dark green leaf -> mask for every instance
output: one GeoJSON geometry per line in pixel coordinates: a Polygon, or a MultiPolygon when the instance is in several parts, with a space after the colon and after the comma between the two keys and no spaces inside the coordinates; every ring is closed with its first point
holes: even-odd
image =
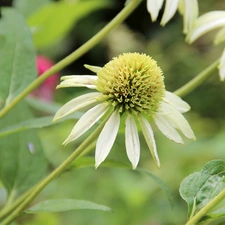
{"type": "Polygon", "coordinates": [[[185,178],[182,182],[180,188],[180,194],[183,199],[187,202],[188,206],[188,216],[191,217],[194,215],[219,193],[223,188],[223,184],[225,172],[225,161],[223,160],[214,160],[209,162],[204,166],[204,167],[201,172],[197,172],[185,178]]]}
{"type": "Polygon", "coordinates": [[[105,206],[101,205],[88,201],[83,200],[67,199],[55,199],[53,200],[49,200],[39,203],[25,211],[27,213],[49,212],[60,212],[74,210],[88,209],[95,210],[99,210],[112,212],[113,211],[109,208],[105,206]]]}
{"type": "Polygon", "coordinates": [[[23,17],[17,12],[11,8],[2,8],[2,16],[0,22],[0,34],[1,40],[0,61],[0,97],[0,101],[9,102],[25,88],[30,82],[34,80],[37,74],[36,70],[35,55],[35,51],[33,46],[31,34],[29,29],[23,17]]]}
{"type": "MultiPolygon", "coordinates": [[[[30,130],[28,131],[24,131],[13,134],[0,138],[0,177],[10,196],[11,200],[15,198],[20,194],[24,192],[34,185],[38,181],[44,176],[46,169],[46,165],[47,165],[45,157],[43,153],[42,147],[37,134],[35,130],[30,130]]],[[[24,120],[33,117],[29,111],[25,102],[21,102],[6,115],[1,121],[0,125],[0,129],[3,129],[7,127],[20,122],[24,120]]]]}
{"type": "Polygon", "coordinates": [[[47,5],[41,8],[35,13],[28,18],[29,25],[33,28],[34,32],[34,43],[38,48],[47,46],[56,42],[62,39],[75,24],[76,22],[90,13],[96,10],[106,6],[109,4],[109,1],[103,0],[94,1],[92,0],[87,0],[85,1],[65,1],[51,2],[47,5]]]}

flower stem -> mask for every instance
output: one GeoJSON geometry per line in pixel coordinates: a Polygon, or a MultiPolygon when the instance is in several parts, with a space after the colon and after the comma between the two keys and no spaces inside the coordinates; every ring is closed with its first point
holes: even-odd
{"type": "Polygon", "coordinates": [[[190,81],[180,88],[173,93],[177,95],[181,97],[182,97],[190,93],[191,92],[206,80],[211,76],[212,76],[212,74],[217,68],[219,64],[219,59],[218,59],[214,62],[204,70],[201,72],[195,77],[190,81]]]}
{"type": "Polygon", "coordinates": [[[19,216],[20,214],[35,197],[47,186],[50,182],[61,174],[87,147],[97,138],[101,131],[104,125],[112,113],[112,111],[107,117],[95,130],[75,151],[58,167],[42,181],[35,187],[31,193],[28,191],[30,193],[22,203],[16,208],[13,205],[10,210],[9,208],[7,212],[13,212],[0,224],[2,225],[6,225],[10,224],[13,220],[19,216]]]}
{"type": "Polygon", "coordinates": [[[25,89],[0,111],[0,118],[2,117],[9,111],[25,97],[42,83],[49,77],[53,74],[59,71],[67,66],[71,63],[73,62],[83,55],[97,44],[111,31],[125,20],[135,9],[142,1],[143,0],[130,0],[129,2],[119,14],[109,23],[100,31],[88,41],[72,53],[45,72],[35,80],[28,86],[25,89]]]}
{"type": "Polygon", "coordinates": [[[185,225],[193,225],[197,224],[200,220],[202,218],[212,209],[217,205],[223,200],[224,200],[225,196],[225,189],[222,190],[224,191],[222,191],[213,199],[197,213],[196,214],[196,215],[191,218],[185,225]]]}

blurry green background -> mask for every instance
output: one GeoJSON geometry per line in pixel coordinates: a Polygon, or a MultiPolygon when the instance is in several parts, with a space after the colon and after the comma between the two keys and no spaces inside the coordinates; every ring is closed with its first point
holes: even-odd
{"type": "MultiPolygon", "coordinates": [[[[69,225],[81,224],[86,225],[170,225],[180,225],[185,223],[187,212],[186,204],[179,195],[179,185],[183,178],[196,171],[200,171],[206,162],[215,159],[225,159],[225,123],[224,119],[225,111],[225,84],[219,81],[218,73],[216,71],[213,77],[183,99],[191,105],[192,110],[185,115],[194,130],[197,140],[193,142],[185,139],[185,145],[181,146],[170,141],[153,126],[162,168],[157,168],[153,161],[141,134],[141,157],[139,166],[160,177],[168,186],[171,190],[174,202],[174,206],[172,210],[165,194],[151,178],[130,169],[105,167],[101,166],[96,170],[92,165],[87,167],[69,170],[54,181],[35,199],[35,203],[48,199],[57,198],[70,198],[87,200],[108,206],[113,209],[114,213],[99,211],[84,210],[61,213],[44,213],[23,217],[18,221],[22,224],[69,225]]],[[[121,25],[112,32],[98,45],[78,60],[60,72],[61,75],[76,74],[89,74],[89,70],[84,69],[83,64],[102,66],[113,57],[125,52],[143,52],[153,57],[164,72],[166,86],[167,90],[172,91],[176,90],[199,73],[221,55],[224,45],[212,46],[214,32],[209,33],[191,45],[184,42],[185,37],[182,31],[182,18],[178,13],[164,28],[159,25],[161,13],[158,22],[152,23],[146,8],[146,1],[143,2],[136,11],[121,25]]],[[[48,57],[57,62],[79,47],[95,34],[114,17],[123,7],[125,1],[117,0],[92,0],[91,7],[86,6],[75,8],[70,15],[79,14],[83,9],[83,16],[72,17],[68,30],[64,30],[57,40],[48,42],[48,33],[40,33],[32,27],[37,53],[48,57]]],[[[49,161],[49,172],[65,158],[84,140],[85,136],[65,147],[61,145],[76,122],[74,119],[55,125],[40,130],[40,135],[46,156],[49,161]]],[[[35,1],[25,0],[15,0],[11,3],[25,16],[30,25],[44,16],[42,7],[49,4],[48,0],[35,1]]],[[[120,132],[108,159],[128,162],[124,146],[124,134],[120,132]]],[[[55,103],[62,104],[88,90],[80,88],[69,88],[55,91],[55,103]]],[[[200,15],[210,10],[225,10],[225,2],[220,0],[199,0],[200,15]]],[[[66,27],[67,15],[60,15],[59,11],[55,11],[47,20],[51,21],[52,34],[61,26],[66,27]]],[[[221,220],[212,224],[225,224],[225,220],[221,220]]],[[[63,2],[89,2],[70,0],[63,2]]],[[[33,110],[38,116],[43,113],[33,110]]],[[[91,156],[95,155],[93,150],[91,156]]]]}

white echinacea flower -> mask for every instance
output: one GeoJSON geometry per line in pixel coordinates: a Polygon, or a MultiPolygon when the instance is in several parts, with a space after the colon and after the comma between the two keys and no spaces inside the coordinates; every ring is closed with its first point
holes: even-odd
{"type": "MultiPolygon", "coordinates": [[[[219,10],[221,11],[214,11],[208,12],[202,15],[195,21],[193,26],[191,30],[188,32],[187,39],[188,43],[192,43],[200,37],[208,32],[218,28],[220,28],[220,29],[216,34],[214,41],[214,44],[217,45],[225,41],[225,11],[219,10]]],[[[221,81],[224,81],[225,77],[225,48],[220,59],[219,68],[219,73],[221,81]]]]}
{"type": "MultiPolygon", "coordinates": [[[[196,0],[165,0],[165,7],[162,18],[160,23],[163,27],[166,23],[168,23],[170,19],[174,16],[177,10],[177,8],[182,15],[183,15],[184,25],[184,30],[183,28],[184,33],[187,33],[190,28],[191,28],[193,23],[198,16],[198,1],[196,0]]],[[[164,0],[147,0],[147,9],[151,16],[152,21],[155,22],[159,14],[159,12],[162,7],[163,6],[164,0]]]]}
{"type": "Polygon", "coordinates": [[[84,87],[96,89],[96,92],[92,92],[78,97],[70,101],[60,108],[53,119],[57,120],[90,104],[95,105],[90,109],[78,120],[64,144],[66,144],[78,138],[95,124],[108,110],[113,108],[113,111],[101,132],[97,141],[95,155],[95,166],[97,167],[105,160],[111,149],[116,138],[120,124],[120,116],[126,115],[125,126],[125,142],[127,155],[134,169],[136,168],[140,157],[140,144],[136,122],[139,122],[143,135],[154,159],[157,165],[160,166],[160,162],[158,156],[152,128],[145,115],[150,116],[162,133],[170,139],[178,143],[183,143],[182,138],[178,132],[179,131],[184,134],[187,138],[195,139],[195,136],[190,126],[182,114],[190,109],[189,105],[180,98],[172,93],[165,90],[164,79],[161,69],[157,65],[156,61],[144,54],[134,53],[126,53],[114,58],[103,67],[85,66],[98,75],[74,75],[62,77],[62,81],[58,88],[69,87],[84,87]]]}

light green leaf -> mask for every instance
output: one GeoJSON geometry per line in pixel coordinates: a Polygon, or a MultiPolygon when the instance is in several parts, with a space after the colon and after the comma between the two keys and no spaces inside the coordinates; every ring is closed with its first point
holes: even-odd
{"type": "Polygon", "coordinates": [[[28,18],[28,23],[34,31],[33,39],[34,37],[34,42],[37,48],[44,47],[54,43],[62,39],[69,31],[73,27],[77,21],[86,16],[90,13],[96,10],[109,5],[109,1],[101,0],[96,1],[90,0],[84,1],[65,1],[51,2],[47,5],[41,8],[35,13],[28,18]]]}
{"type": "Polygon", "coordinates": [[[33,46],[32,39],[29,28],[27,26],[26,22],[22,16],[18,12],[11,8],[2,8],[2,17],[0,21],[0,38],[1,36],[0,63],[0,101],[5,102],[9,102],[23,90],[30,82],[34,80],[37,74],[36,70],[35,55],[35,51],[33,46]]]}
{"type": "Polygon", "coordinates": [[[197,172],[185,178],[182,182],[180,186],[180,194],[183,199],[187,202],[188,206],[188,214],[189,218],[193,216],[210,201],[223,189],[224,185],[223,183],[225,174],[225,161],[223,160],[214,160],[209,162],[203,167],[203,168],[201,172],[197,172]]]}
{"type": "Polygon", "coordinates": [[[174,202],[172,194],[169,188],[165,182],[155,175],[148,171],[140,168],[138,168],[137,171],[139,171],[139,172],[148,176],[156,182],[162,190],[166,196],[168,200],[171,207],[172,209],[173,207],[173,202],[174,202]]]}
{"type": "MultiPolygon", "coordinates": [[[[23,131],[0,138],[0,177],[4,186],[5,186],[7,190],[11,200],[15,199],[19,195],[27,190],[39,181],[45,174],[47,164],[42,148],[39,138],[35,130],[31,130],[27,131],[23,131]]],[[[1,121],[0,125],[0,129],[3,129],[7,127],[20,122],[24,120],[32,117],[27,106],[24,102],[21,102],[12,109],[1,121]]]]}
{"type": "Polygon", "coordinates": [[[22,121],[7,127],[0,129],[0,137],[2,137],[11,134],[21,131],[29,130],[30,129],[47,127],[55,124],[60,123],[66,120],[71,119],[79,119],[79,112],[77,112],[60,120],[56,122],[52,122],[53,118],[52,116],[41,117],[39,118],[34,118],[22,121]]]}
{"type": "Polygon", "coordinates": [[[83,200],[67,199],[52,199],[54,200],[49,200],[39,203],[25,211],[25,213],[29,213],[48,212],[60,212],[74,210],[88,209],[95,210],[99,210],[113,212],[111,209],[103,205],[101,205],[88,201],[83,200]]]}
{"type": "Polygon", "coordinates": [[[13,4],[18,11],[25,17],[27,18],[29,16],[41,7],[42,7],[46,4],[50,2],[50,0],[31,0],[33,1],[29,0],[15,0],[17,1],[13,1],[13,4]]]}
{"type": "MultiPolygon", "coordinates": [[[[169,188],[164,181],[163,182],[160,178],[148,171],[140,168],[137,168],[136,171],[142,174],[146,175],[155,181],[163,191],[165,194],[168,200],[171,207],[172,209],[173,205],[173,198],[171,192],[169,188]]],[[[90,166],[94,167],[95,161],[93,157],[85,157],[75,160],[69,168],[72,169],[73,167],[75,168],[79,168],[90,167],[90,166]]],[[[128,169],[131,167],[130,164],[118,161],[106,159],[101,165],[101,167],[119,168],[123,168],[128,169]]]]}
{"type": "Polygon", "coordinates": [[[205,216],[202,218],[200,222],[201,222],[205,221],[204,222],[208,220],[222,218],[220,217],[225,217],[225,208],[220,208],[222,209],[219,209],[215,211],[209,213],[205,216]]]}
{"type": "Polygon", "coordinates": [[[21,131],[22,131],[34,128],[40,128],[45,127],[51,125],[52,125],[52,121],[53,117],[51,116],[48,117],[34,118],[27,120],[25,120],[2,129],[0,129],[0,137],[4,136],[21,131]]]}

